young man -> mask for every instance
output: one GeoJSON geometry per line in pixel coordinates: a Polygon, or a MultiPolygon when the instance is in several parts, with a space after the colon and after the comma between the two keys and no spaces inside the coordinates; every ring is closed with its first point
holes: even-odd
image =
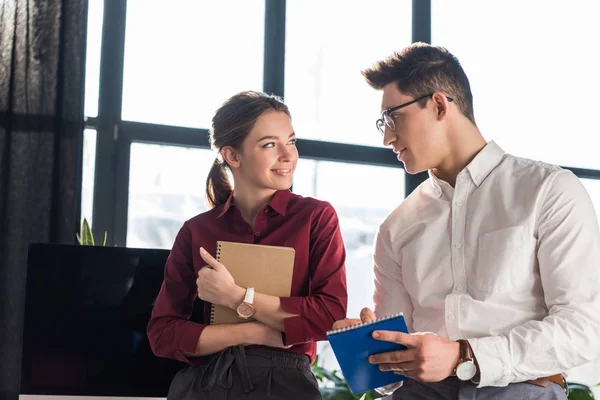
{"type": "MultiPolygon", "coordinates": [[[[362,72],[372,88],[383,91],[382,114],[377,123],[385,144],[393,149],[409,174],[429,171],[429,179],[420,185],[379,227],[374,254],[375,282],[375,315],[379,317],[403,311],[411,334],[396,332],[374,332],[375,338],[407,345],[407,350],[372,356],[370,360],[382,369],[411,377],[394,393],[394,399],[566,399],[562,372],[595,359],[600,352],[600,237],[596,214],[587,192],[574,174],[558,167],[506,154],[497,144],[485,140],[475,124],[469,81],[457,59],[444,48],[416,43],[362,72]]],[[[361,320],[345,320],[336,322],[335,328],[354,324],[361,320]]],[[[360,314],[363,321],[375,318],[370,310],[366,309],[360,314]]],[[[510,105],[502,111],[502,118],[510,118],[510,105]]]]}

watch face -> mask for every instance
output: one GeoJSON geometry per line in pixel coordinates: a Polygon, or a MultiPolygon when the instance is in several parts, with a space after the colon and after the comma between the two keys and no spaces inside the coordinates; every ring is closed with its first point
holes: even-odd
{"type": "Polygon", "coordinates": [[[238,315],[242,318],[247,319],[253,316],[254,312],[254,309],[252,305],[244,302],[239,305],[237,309],[238,315]]]}
{"type": "Polygon", "coordinates": [[[475,376],[477,372],[477,368],[475,364],[471,361],[468,361],[460,363],[456,369],[456,375],[459,379],[465,381],[470,380],[475,376]]]}

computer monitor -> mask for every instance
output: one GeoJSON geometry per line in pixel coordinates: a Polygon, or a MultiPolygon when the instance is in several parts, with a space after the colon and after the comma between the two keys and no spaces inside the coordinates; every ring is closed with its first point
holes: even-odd
{"type": "Polygon", "coordinates": [[[170,251],[164,250],[42,244],[31,244],[29,248],[24,321],[21,385],[21,395],[150,397],[155,398],[166,397],[171,380],[183,364],[177,361],[156,357],[150,349],[146,329],[153,305],[162,284],[164,267],[170,251]]]}

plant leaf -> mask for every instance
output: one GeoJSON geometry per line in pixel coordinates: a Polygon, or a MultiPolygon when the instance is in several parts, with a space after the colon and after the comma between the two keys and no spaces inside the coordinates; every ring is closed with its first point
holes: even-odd
{"type": "Polygon", "coordinates": [[[89,238],[88,237],[88,230],[86,229],[87,225],[87,221],[85,218],[83,222],[82,221],[81,235],[82,241],[82,245],[88,245],[89,238]]]}
{"type": "Polygon", "coordinates": [[[337,386],[342,385],[340,384],[345,384],[345,380],[338,376],[337,375],[335,371],[329,371],[321,367],[315,367],[313,366],[312,370],[315,375],[319,375],[328,380],[332,381],[337,386]]]}
{"type": "Polygon", "coordinates": [[[81,236],[80,237],[79,233],[76,233],[76,237],[79,244],[81,245],[83,244],[81,236]]]}
{"type": "Polygon", "coordinates": [[[102,244],[102,246],[106,246],[107,238],[107,233],[105,230],[102,244]]]}
{"type": "Polygon", "coordinates": [[[576,383],[568,382],[568,400],[593,400],[594,396],[590,388],[586,385],[576,383]]]}

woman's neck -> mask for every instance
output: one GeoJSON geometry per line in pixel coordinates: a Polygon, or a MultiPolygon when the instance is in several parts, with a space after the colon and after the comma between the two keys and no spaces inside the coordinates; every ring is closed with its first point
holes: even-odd
{"type": "Polygon", "coordinates": [[[233,196],[236,207],[239,209],[243,219],[254,229],[255,221],[257,216],[265,206],[269,204],[276,191],[271,189],[259,191],[255,188],[249,189],[236,185],[235,187],[233,196]]]}

